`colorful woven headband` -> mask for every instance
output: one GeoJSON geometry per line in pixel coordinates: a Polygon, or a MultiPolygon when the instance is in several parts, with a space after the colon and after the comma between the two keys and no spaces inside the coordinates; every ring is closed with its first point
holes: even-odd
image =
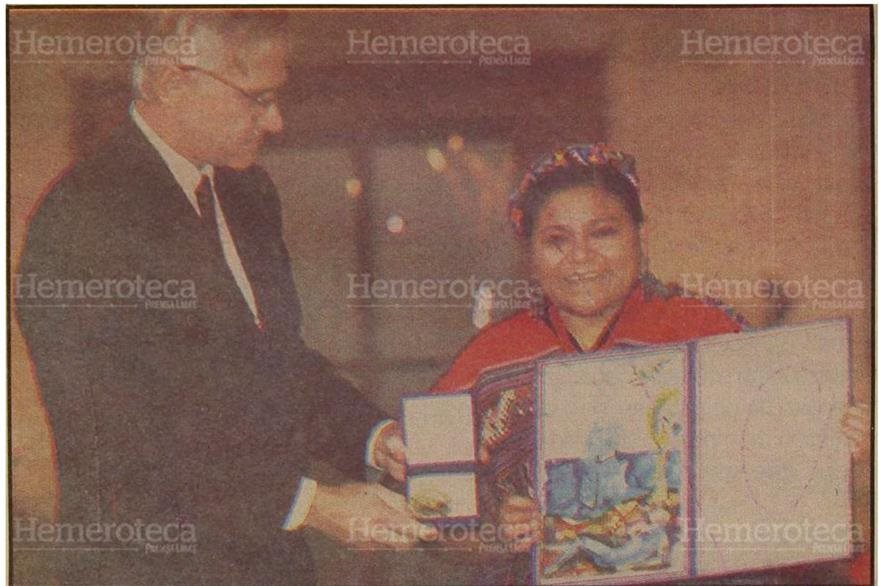
{"type": "Polygon", "coordinates": [[[532,188],[542,178],[560,170],[572,167],[598,167],[609,166],[626,179],[637,191],[639,184],[635,169],[635,161],[632,156],[604,143],[573,145],[556,150],[553,154],[542,159],[530,167],[517,188],[510,196],[508,209],[510,221],[518,238],[524,236],[524,203],[529,196],[532,188]]]}

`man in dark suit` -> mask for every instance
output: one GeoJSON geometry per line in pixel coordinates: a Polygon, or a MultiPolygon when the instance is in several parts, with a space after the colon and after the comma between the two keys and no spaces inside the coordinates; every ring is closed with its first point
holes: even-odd
{"type": "Polygon", "coordinates": [[[198,52],[185,61],[142,63],[134,71],[138,97],[127,120],[95,154],[72,167],[49,192],[32,221],[13,292],[55,439],[61,494],[60,522],[75,526],[102,525],[77,543],[91,545],[96,535],[108,537],[95,546],[124,545],[99,552],[54,553],[63,583],[101,584],[300,584],[315,580],[310,556],[297,529],[308,525],[350,543],[382,542],[401,547],[413,543],[424,528],[389,503],[379,488],[357,483],[334,487],[308,479],[310,463],[323,458],[351,476],[360,476],[366,457],[402,477],[402,445],[395,425],[377,425],[384,418],[300,338],[300,308],[282,233],[279,198],[269,176],[254,164],[262,138],[282,128],[275,93],[286,80],[284,29],[262,15],[213,13],[183,15],[170,30],[195,40],[198,52]]]}

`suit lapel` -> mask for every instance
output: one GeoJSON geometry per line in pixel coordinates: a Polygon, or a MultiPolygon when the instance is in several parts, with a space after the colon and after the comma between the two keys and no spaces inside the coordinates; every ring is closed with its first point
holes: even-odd
{"type": "Polygon", "coordinates": [[[113,139],[114,152],[119,153],[118,161],[113,165],[124,183],[124,204],[131,212],[133,233],[143,242],[150,265],[169,278],[188,278],[196,281],[198,306],[212,313],[223,313],[226,318],[234,316],[249,318],[250,313],[221,252],[203,235],[202,221],[164,161],[133,122],[129,120],[119,128],[113,139]]]}
{"type": "Polygon", "coordinates": [[[191,236],[200,219],[163,159],[133,122],[129,119],[119,128],[111,141],[112,150],[118,155],[118,161],[114,166],[123,182],[128,200],[125,204],[132,209],[132,216],[158,240],[175,240],[182,235],[191,236]]]}

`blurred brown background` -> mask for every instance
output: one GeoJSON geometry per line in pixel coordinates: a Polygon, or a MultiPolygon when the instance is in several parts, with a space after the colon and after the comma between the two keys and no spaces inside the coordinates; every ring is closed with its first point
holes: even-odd
{"type": "MultiPolygon", "coordinates": [[[[527,278],[517,246],[504,228],[505,197],[530,158],[561,143],[606,140],[637,156],[648,216],[650,266],[662,279],[692,285],[698,278],[860,281],[864,297],[818,307],[809,299],[770,300],[744,297],[726,300],[758,326],[844,316],[851,319],[855,398],[868,403],[871,385],[871,225],[870,8],[737,8],[685,8],[297,10],[290,17],[295,58],[282,106],[287,128],[265,148],[264,163],[276,181],[284,203],[286,236],[305,309],[305,337],[361,384],[375,401],[394,414],[401,393],[425,390],[475,331],[468,299],[351,299],[351,283],[364,273],[390,280],[527,278]],[[508,35],[528,37],[530,64],[429,63],[373,64],[349,53],[349,30],[359,39],[368,30],[373,35],[508,35]],[[684,31],[704,30],[706,35],[841,35],[863,39],[863,64],[815,64],[810,55],[781,56],[775,64],[760,56],[682,56],[684,31]]],[[[10,11],[10,225],[13,274],[24,241],[27,219],[48,183],[77,157],[88,152],[125,113],[130,97],[126,59],[31,55],[15,43],[15,32],[35,30],[38,35],[124,35],[147,29],[143,13],[118,10],[15,10],[10,11]]],[[[13,515],[52,519],[55,490],[51,441],[20,333],[13,322],[11,372],[13,515]]],[[[418,555],[360,563],[351,555],[317,539],[323,580],[402,582],[415,571],[453,583],[461,570],[418,555]]],[[[865,466],[856,469],[856,518],[868,523],[869,473],[865,466]]]]}

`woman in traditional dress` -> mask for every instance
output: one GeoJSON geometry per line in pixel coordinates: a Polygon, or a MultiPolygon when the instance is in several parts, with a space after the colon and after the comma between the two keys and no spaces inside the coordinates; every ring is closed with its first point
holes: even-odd
{"type": "MultiPolygon", "coordinates": [[[[746,327],[742,318],[717,303],[692,296],[674,286],[665,286],[649,272],[644,251],[644,219],[633,157],[603,144],[586,144],[560,149],[530,168],[510,200],[509,217],[517,236],[523,240],[540,293],[532,306],[482,330],[465,347],[432,389],[438,393],[471,389],[482,373],[500,366],[534,361],[551,355],[686,341],[701,337],[738,332],[746,327]]],[[[541,536],[541,519],[537,505],[525,489],[516,494],[508,488],[495,491],[494,517],[485,521],[498,523],[500,537],[513,551],[524,552],[541,536]]],[[[520,413],[533,418],[530,392],[506,398],[515,404],[477,414],[477,424],[482,426],[491,418],[492,438],[502,434],[505,414],[520,413]]],[[[867,413],[863,407],[849,411],[842,427],[863,453],[867,440],[867,413]]],[[[492,450],[504,450],[503,442],[482,441],[478,453],[483,465],[499,455],[492,450]]],[[[532,461],[533,444],[516,451],[523,467],[532,461]]],[[[513,571],[515,581],[523,580],[528,563],[520,559],[513,571]]]]}

